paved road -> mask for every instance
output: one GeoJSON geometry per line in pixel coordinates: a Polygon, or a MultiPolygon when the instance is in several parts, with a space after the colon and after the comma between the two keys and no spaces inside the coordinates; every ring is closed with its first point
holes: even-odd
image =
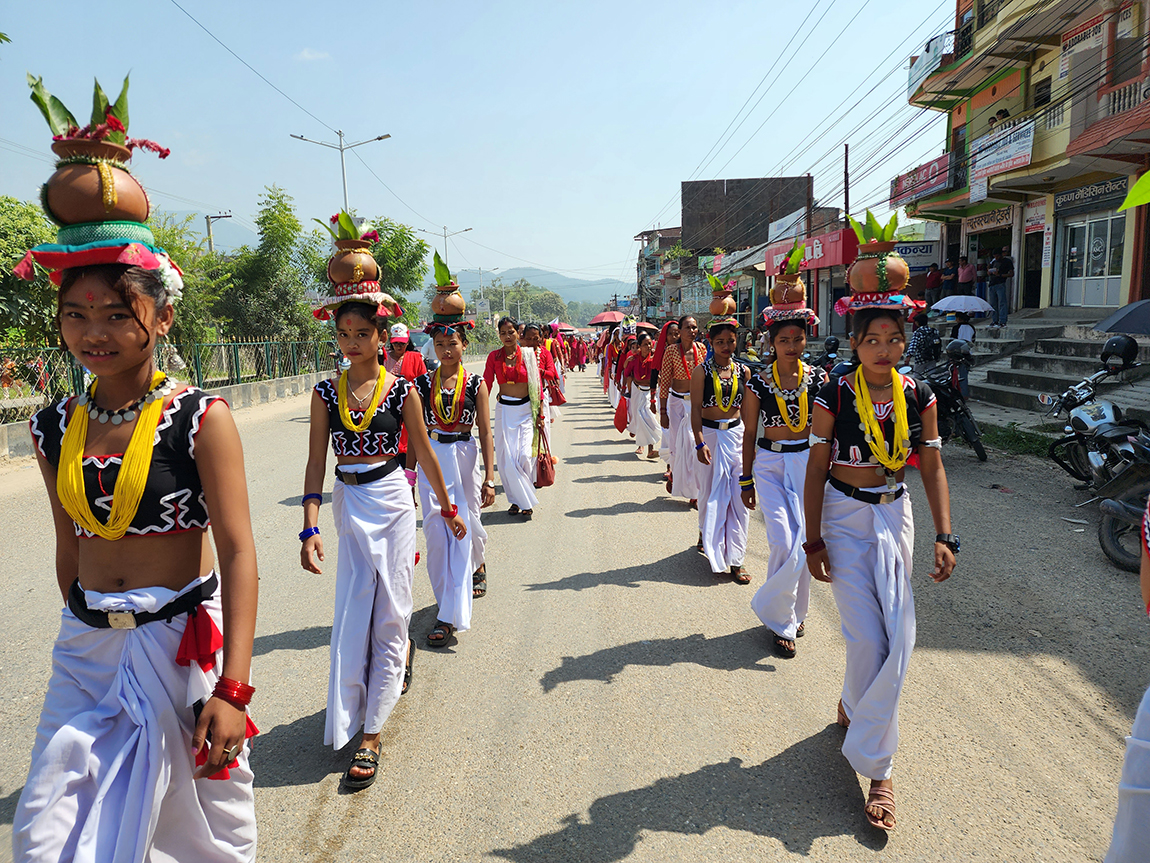
{"type": "MultiPolygon", "coordinates": [[[[862,815],[863,787],[839,753],[842,732],[832,723],[843,669],[843,643],[830,590],[818,585],[797,660],[774,659],[749,604],[753,589],[714,581],[694,549],[696,515],[663,493],[658,466],[639,461],[610,426],[610,412],[589,371],[571,381],[572,400],[557,431],[558,485],[544,492],[532,523],[510,522],[504,497],[488,516],[490,593],[476,604],[475,627],[443,651],[419,650],[413,686],[385,728],[381,778],[365,793],[341,794],[338,781],[353,748],[336,754],[321,746],[334,580],[305,574],[298,566],[299,499],[306,446],[307,400],[302,398],[240,412],[262,578],[255,666],[255,718],[263,730],[253,754],[264,861],[466,860],[555,861],[781,860],[890,861],[1073,861],[1102,859],[1113,819],[1123,740],[1146,682],[1150,655],[1134,577],[1111,568],[1097,547],[1091,508],[1077,512],[1068,480],[1042,461],[994,454],[985,466],[961,447],[945,451],[963,551],[955,578],[937,587],[924,574],[933,530],[917,478],[911,479],[919,522],[917,600],[919,637],[901,712],[903,738],[895,772],[900,826],[889,838],[870,830],[862,815]]],[[[0,472],[0,520],[5,533],[4,634],[0,656],[0,860],[7,855],[13,808],[24,778],[60,604],[51,570],[51,526],[35,466],[24,462],[0,472]]],[[[418,567],[413,631],[420,645],[436,616],[423,565],[418,567]]],[[[760,584],[767,553],[762,524],[753,524],[748,566],[760,584]]]]}

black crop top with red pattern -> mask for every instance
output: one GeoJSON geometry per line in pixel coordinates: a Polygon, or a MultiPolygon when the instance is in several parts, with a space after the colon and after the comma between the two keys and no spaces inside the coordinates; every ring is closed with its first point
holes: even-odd
{"type": "MultiPolygon", "coordinates": [[[[205,499],[195,460],[195,443],[205,414],[214,404],[227,402],[194,387],[187,387],[176,395],[162,414],[156,431],[152,461],[139,508],[125,536],[155,535],[207,528],[210,522],[205,499]]],[[[84,455],[82,463],[86,497],[94,515],[105,523],[110,516],[113,492],[122,461],[122,454],[84,455]]],[[[58,469],[70,398],[43,408],[31,418],[30,427],[37,449],[49,464],[58,469]]],[[[75,525],[76,536],[95,536],[75,525]]]]}
{"type": "MultiPolygon", "coordinates": [[[[764,428],[785,428],[786,424],[779,412],[777,400],[772,390],[774,381],[770,365],[750,377],[747,387],[760,399],[760,417],[764,428]]],[[[800,413],[799,398],[803,389],[807,391],[809,409],[813,415],[813,404],[823,383],[827,380],[826,372],[819,368],[804,365],[805,373],[800,379],[798,389],[782,391],[791,423],[798,423],[802,421],[800,413]]]]}
{"type": "MultiPolygon", "coordinates": [[[[855,402],[854,372],[842,377],[832,376],[819,392],[816,403],[835,416],[834,432],[831,463],[855,467],[869,467],[878,464],[866,440],[855,402]]],[[[912,453],[922,442],[922,414],[936,403],[936,399],[928,384],[903,374],[911,448],[912,453]]],[[[884,437],[889,443],[893,435],[893,402],[875,404],[876,415],[882,426],[884,437]]]]}
{"type": "MultiPolygon", "coordinates": [[[[724,403],[731,397],[732,387],[732,382],[736,375],[741,383],[735,395],[732,409],[740,407],[745,390],[746,380],[745,367],[732,359],[730,366],[733,370],[732,378],[726,379],[720,377],[721,396],[724,403]]],[[[700,408],[720,407],[716,400],[712,373],[714,369],[711,360],[707,359],[702,363],[703,375],[703,394],[700,408]]]]}
{"type": "MultiPolygon", "coordinates": [[[[326,379],[316,385],[315,391],[321,398],[328,411],[333,455],[349,457],[390,456],[397,453],[402,429],[402,410],[412,386],[408,379],[387,375],[392,382],[377,409],[367,430],[359,432],[346,428],[343,424],[338,405],[337,379],[326,379]]],[[[354,421],[361,420],[365,411],[350,409],[349,413],[354,421]]]]}
{"type": "MultiPolygon", "coordinates": [[[[459,421],[451,427],[443,427],[435,414],[433,403],[432,384],[434,372],[429,372],[415,379],[414,384],[418,391],[423,404],[424,417],[427,428],[463,433],[471,429],[475,422],[477,397],[483,378],[477,374],[468,374],[464,389],[462,411],[459,421]]],[[[455,390],[453,385],[450,389],[442,389],[442,404],[449,413],[454,402],[455,390]]]]}

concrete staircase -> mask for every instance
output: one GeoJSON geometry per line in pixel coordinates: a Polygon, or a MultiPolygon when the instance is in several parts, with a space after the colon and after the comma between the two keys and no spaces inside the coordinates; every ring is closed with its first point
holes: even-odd
{"type": "MultiPolygon", "coordinates": [[[[1037,401],[1041,393],[1056,395],[1099,369],[1102,346],[1110,334],[1100,333],[1091,328],[1101,314],[1090,320],[1074,319],[1069,313],[1090,311],[1058,309],[1055,314],[1012,323],[998,334],[992,335],[979,325],[976,342],[982,342],[981,363],[971,371],[969,380],[972,398],[980,401],[1005,407],[1033,412],[1035,423],[1040,423],[1045,410],[1037,401]]],[[[1099,389],[1099,396],[1115,402],[1128,414],[1150,422],[1150,338],[1139,338],[1139,360],[1147,366],[1106,382],[1099,389]]]]}

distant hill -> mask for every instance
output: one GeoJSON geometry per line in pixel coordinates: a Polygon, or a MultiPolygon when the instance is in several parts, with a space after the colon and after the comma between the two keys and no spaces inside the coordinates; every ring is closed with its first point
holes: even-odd
{"type": "MultiPolygon", "coordinates": [[[[586,280],[573,278],[553,272],[531,267],[518,267],[489,273],[486,269],[483,273],[483,286],[490,285],[496,277],[508,286],[521,278],[536,286],[555,292],[566,302],[606,303],[613,295],[628,296],[634,293],[635,282],[625,282],[613,279],[586,280]]],[[[455,274],[462,288],[469,290],[479,287],[479,274],[474,270],[463,270],[455,274]]]]}
{"type": "MultiPolygon", "coordinates": [[[[213,236],[213,243],[217,251],[226,252],[232,252],[245,245],[255,247],[260,242],[257,234],[239,224],[233,219],[221,219],[213,222],[212,230],[213,236]]],[[[201,237],[206,237],[206,226],[203,212],[190,210],[178,211],[165,211],[161,211],[182,219],[190,215],[195,217],[191,225],[201,237]]]]}

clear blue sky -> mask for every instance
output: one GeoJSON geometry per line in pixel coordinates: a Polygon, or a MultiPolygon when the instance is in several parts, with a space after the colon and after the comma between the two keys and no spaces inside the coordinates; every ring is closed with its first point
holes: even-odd
{"type": "MultiPolygon", "coordinates": [[[[322,121],[354,141],[389,132],[393,138],[357,150],[392,192],[348,154],[350,204],[363,215],[383,214],[420,228],[474,229],[451,242],[451,267],[516,267],[528,262],[581,278],[633,277],[634,234],[650,226],[679,224],[678,191],[681,179],[815,173],[815,195],[829,205],[842,205],[842,144],[836,144],[852,127],[852,203],[883,203],[891,177],[942,152],[944,125],[906,106],[906,60],[929,36],[953,26],[953,2],[826,0],[795,2],[511,2],[329,3],[180,0],[181,5],[239,56],[322,121]],[[711,164],[699,167],[730,121],[750,114],[711,164]],[[860,9],[861,14],[832,48],[832,42],[860,9]],[[838,114],[833,110],[862,82],[838,114]]],[[[123,0],[115,5],[73,1],[6,3],[0,26],[14,41],[0,47],[0,193],[31,200],[50,172],[49,131],[29,98],[24,73],[33,72],[83,120],[89,113],[93,75],[114,98],[125,72],[132,72],[130,133],[172,148],[169,160],[138,154],[133,168],[164,210],[230,210],[250,225],[261,188],[274,182],[294,196],[301,219],[329,216],[342,205],[338,153],[290,139],[290,133],[334,141],[334,133],[266,85],[168,0],[123,0]]]]}

